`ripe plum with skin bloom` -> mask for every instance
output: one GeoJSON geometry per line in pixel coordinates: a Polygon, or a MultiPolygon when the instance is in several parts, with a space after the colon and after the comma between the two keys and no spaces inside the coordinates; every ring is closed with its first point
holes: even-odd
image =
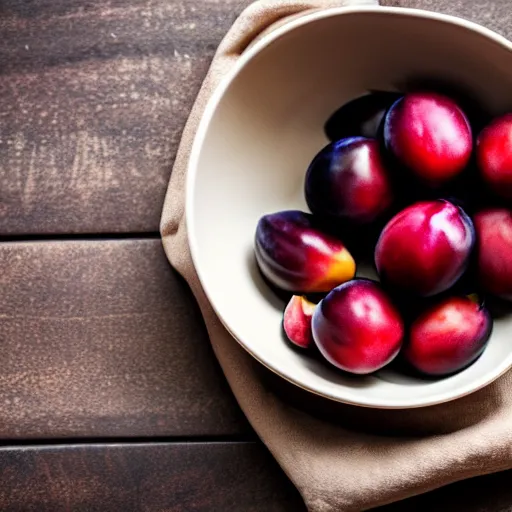
{"type": "Polygon", "coordinates": [[[255,240],[255,253],[258,266],[265,277],[274,285],[283,290],[299,293],[327,292],[336,286],[353,278],[356,270],[356,264],[350,253],[341,241],[324,230],[312,215],[298,210],[287,210],[262,216],[257,225],[255,240]]]}
{"type": "Polygon", "coordinates": [[[303,296],[293,295],[284,311],[283,322],[283,327],[288,339],[295,345],[301,348],[307,349],[313,344],[312,329],[311,324],[313,315],[315,308],[315,304],[309,301],[303,296]]]}
{"type": "Polygon", "coordinates": [[[335,288],[316,306],[312,322],[313,338],[320,352],[327,361],[338,368],[351,373],[366,374],[374,372],[391,362],[399,352],[404,335],[404,326],[400,314],[380,285],[373,281],[365,279],[354,279],[335,288]]]}
{"type": "Polygon", "coordinates": [[[412,324],[408,341],[404,350],[404,357],[414,368],[422,373],[433,376],[449,375],[466,367],[477,359],[484,350],[492,330],[492,318],[487,309],[468,297],[456,297],[447,298],[423,312],[412,324]]]}
{"type": "Polygon", "coordinates": [[[512,201],[512,112],[494,120],[482,130],[477,139],[476,149],[477,165],[483,180],[495,194],[509,201],[512,201]]]}
{"type": "Polygon", "coordinates": [[[462,209],[445,200],[418,202],[406,208],[393,217],[384,228],[377,243],[375,251],[375,264],[382,281],[401,290],[414,293],[420,296],[431,296],[447,290],[460,278],[467,268],[475,241],[473,222],[462,209]]]}
{"type": "Polygon", "coordinates": [[[504,208],[491,208],[480,211],[475,215],[474,220],[477,242],[476,248],[477,272],[480,286],[487,292],[505,299],[512,300],[512,211],[504,208]]]}
{"type": "Polygon", "coordinates": [[[348,221],[358,224],[367,224],[373,222],[388,210],[393,201],[393,193],[390,175],[386,167],[379,142],[375,139],[360,137],[350,137],[332,143],[323,148],[315,157],[308,168],[305,181],[305,197],[309,208],[313,214],[336,221],[348,221]]]}
{"type": "Polygon", "coordinates": [[[471,127],[465,114],[453,100],[446,96],[431,92],[415,92],[407,94],[396,102],[388,111],[384,123],[384,139],[386,147],[405,168],[423,183],[433,187],[437,187],[453,179],[464,170],[470,160],[473,144],[471,127]]]}

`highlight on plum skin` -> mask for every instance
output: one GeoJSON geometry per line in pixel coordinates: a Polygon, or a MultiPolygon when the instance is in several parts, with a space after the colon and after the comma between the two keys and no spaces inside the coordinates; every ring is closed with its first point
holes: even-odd
{"type": "Polygon", "coordinates": [[[477,273],[480,286],[484,291],[507,300],[512,300],[512,210],[501,208],[490,208],[478,212],[474,217],[474,221],[477,243],[476,247],[477,273]]]}
{"type": "Polygon", "coordinates": [[[283,317],[283,328],[287,337],[291,343],[303,349],[308,349],[313,345],[312,326],[312,318],[316,305],[303,296],[293,295],[285,309],[283,317]]]}
{"type": "Polygon", "coordinates": [[[508,200],[512,200],[512,113],[509,113],[493,120],[490,124],[485,127],[479,135],[476,142],[476,156],[478,169],[483,180],[496,195],[508,200]]]}
{"type": "Polygon", "coordinates": [[[480,356],[485,348],[491,334],[493,322],[490,314],[487,309],[469,297],[456,296],[447,298],[423,312],[412,324],[408,340],[403,351],[405,360],[418,371],[428,376],[444,376],[452,374],[466,368],[480,356]]]}
{"type": "Polygon", "coordinates": [[[424,184],[437,187],[451,180],[463,171],[470,161],[473,147],[472,131],[468,119],[457,103],[447,96],[431,92],[413,92],[396,101],[387,113],[384,123],[384,139],[386,147],[402,165],[424,184]]]}
{"type": "Polygon", "coordinates": [[[374,91],[346,102],[330,116],[324,126],[324,130],[326,135],[331,142],[339,140],[343,138],[359,136],[372,138],[376,138],[379,136],[385,115],[390,106],[403,95],[401,93],[382,91],[374,91]]]}
{"type": "Polygon", "coordinates": [[[381,280],[389,286],[424,297],[433,296],[446,290],[456,283],[467,269],[475,242],[474,228],[471,219],[461,208],[445,200],[419,202],[407,207],[390,220],[381,233],[375,249],[375,264],[381,280]]]}
{"type": "Polygon", "coordinates": [[[308,206],[312,213],[327,218],[352,221],[359,224],[366,224],[375,220],[388,210],[393,201],[393,193],[390,176],[384,162],[379,142],[375,139],[360,137],[350,137],[329,144],[318,153],[309,166],[306,174],[305,185],[305,195],[308,206]]]}
{"type": "Polygon", "coordinates": [[[327,292],[336,286],[353,278],[356,271],[356,264],[350,253],[341,241],[323,230],[312,215],[298,210],[286,210],[262,216],[257,225],[255,240],[255,252],[257,264],[265,277],[274,285],[283,290],[300,293],[327,292]]]}
{"type": "Polygon", "coordinates": [[[399,312],[379,284],[368,279],[355,279],[333,289],[316,307],[313,315],[312,326],[313,338],[319,350],[326,360],[339,369],[356,374],[367,374],[377,371],[392,361],[400,351],[404,335],[404,325],[399,312]]]}

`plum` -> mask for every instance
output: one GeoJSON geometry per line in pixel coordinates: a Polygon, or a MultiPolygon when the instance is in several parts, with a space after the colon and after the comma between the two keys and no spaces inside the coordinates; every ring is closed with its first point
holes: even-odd
{"type": "Polygon", "coordinates": [[[446,290],[456,283],[467,269],[475,242],[474,226],[468,215],[459,207],[445,200],[435,200],[418,202],[406,208],[393,217],[384,228],[378,240],[375,250],[375,265],[382,281],[403,291],[411,292],[424,297],[432,296],[446,290]]]}
{"type": "Polygon", "coordinates": [[[478,279],[481,287],[487,292],[505,299],[512,300],[512,211],[504,208],[493,208],[480,211],[474,217],[474,223],[476,234],[476,262],[478,279]]]}
{"type": "Polygon", "coordinates": [[[378,140],[361,137],[351,137],[334,142],[323,148],[315,157],[308,168],[305,181],[305,195],[308,206],[312,213],[323,217],[350,221],[357,223],[368,223],[373,221],[389,209],[393,199],[393,193],[389,175],[384,165],[378,140]]]}
{"type": "Polygon", "coordinates": [[[384,125],[384,136],[385,146],[395,158],[402,165],[424,184],[436,187],[446,183],[462,172],[470,161],[473,143],[471,127],[465,114],[453,100],[441,94],[430,92],[412,92],[396,101],[386,114],[384,125]]]}
{"type": "Polygon", "coordinates": [[[446,298],[426,310],[415,320],[411,326],[408,340],[403,351],[404,359],[416,370],[426,375],[439,376],[449,375],[465,368],[475,361],[484,350],[492,330],[492,317],[486,308],[469,297],[454,296],[446,298]]]}
{"type": "Polygon", "coordinates": [[[404,325],[399,312],[378,283],[367,279],[354,279],[335,288],[317,305],[313,314],[312,325],[313,338],[320,352],[328,362],[340,369],[355,374],[368,374],[381,368],[393,360],[400,350],[404,334],[404,325]]]}
{"type": "Polygon", "coordinates": [[[356,270],[356,264],[350,253],[341,241],[324,230],[312,215],[298,210],[286,210],[262,216],[257,225],[255,240],[255,250],[256,260],[263,275],[274,285],[283,290],[300,293],[326,292],[338,285],[353,278],[356,270]]]}
{"type": "Polygon", "coordinates": [[[478,168],[482,179],[495,194],[507,200],[512,200],[512,112],[494,120],[484,128],[477,138],[476,145],[476,156],[478,168]]]}
{"type": "Polygon", "coordinates": [[[325,124],[324,130],[330,141],[335,141],[346,137],[359,136],[375,138],[379,135],[381,125],[385,115],[390,106],[403,95],[394,92],[380,91],[375,91],[356,98],[346,103],[333,113],[325,124]]]}
{"type": "Polygon", "coordinates": [[[293,295],[285,309],[283,319],[283,327],[288,339],[295,345],[301,348],[307,349],[313,344],[312,329],[311,324],[313,315],[316,305],[303,296],[293,295]]]}

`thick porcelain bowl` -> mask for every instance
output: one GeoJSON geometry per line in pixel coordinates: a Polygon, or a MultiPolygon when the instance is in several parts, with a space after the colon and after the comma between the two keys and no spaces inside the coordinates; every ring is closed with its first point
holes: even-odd
{"type": "Polygon", "coordinates": [[[480,100],[492,114],[512,108],[512,44],[492,31],[458,18],[411,9],[377,7],[337,8],[316,12],[294,20],[265,36],[246,52],[209,102],[194,143],[187,184],[186,212],[192,257],[207,296],[224,325],[245,349],[268,368],[300,387],[333,400],[369,407],[404,408],[424,406],[455,399],[486,386],[512,366],[512,317],[497,319],[488,348],[472,366],[456,375],[435,381],[415,379],[385,369],[371,376],[353,378],[293,350],[284,340],[281,326],[284,303],[275,296],[260,278],[253,255],[255,227],[261,215],[283,209],[296,208],[307,210],[303,194],[305,170],[314,154],[328,142],[322,130],[324,122],[342,103],[371,89],[400,90],[406,82],[419,78],[439,79],[463,86],[480,100]]]}

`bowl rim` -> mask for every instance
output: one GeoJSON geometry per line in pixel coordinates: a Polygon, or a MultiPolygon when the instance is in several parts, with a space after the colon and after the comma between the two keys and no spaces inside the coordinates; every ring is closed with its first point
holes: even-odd
{"type": "Polygon", "coordinates": [[[432,20],[472,31],[496,43],[506,49],[512,52],[512,41],[492,30],[477,23],[458,16],[446,14],[421,9],[402,7],[361,5],[321,8],[295,17],[265,34],[246,48],[224,77],[219,82],[208,100],[201,116],[196,133],[192,143],[185,184],[185,211],[186,227],[191,258],[202,288],[214,312],[224,327],[243,349],[266,368],[292,384],[315,395],[337,402],[368,408],[385,409],[411,409],[432,406],[458,399],[473,393],[492,383],[508,371],[512,366],[512,351],[494,371],[490,371],[474,381],[462,386],[455,392],[449,390],[438,393],[432,398],[427,397],[409,402],[405,400],[394,400],[392,404],[387,404],[374,399],[360,400],[342,397],[332,393],[320,391],[296,379],[286,368],[279,367],[265,360],[247,346],[239,335],[231,329],[216,307],[212,292],[208,287],[207,281],[199,264],[199,252],[193,213],[194,203],[194,192],[201,152],[211,122],[220,103],[229,87],[246,65],[263,50],[279,38],[297,28],[318,20],[350,14],[378,14],[432,20]]]}

